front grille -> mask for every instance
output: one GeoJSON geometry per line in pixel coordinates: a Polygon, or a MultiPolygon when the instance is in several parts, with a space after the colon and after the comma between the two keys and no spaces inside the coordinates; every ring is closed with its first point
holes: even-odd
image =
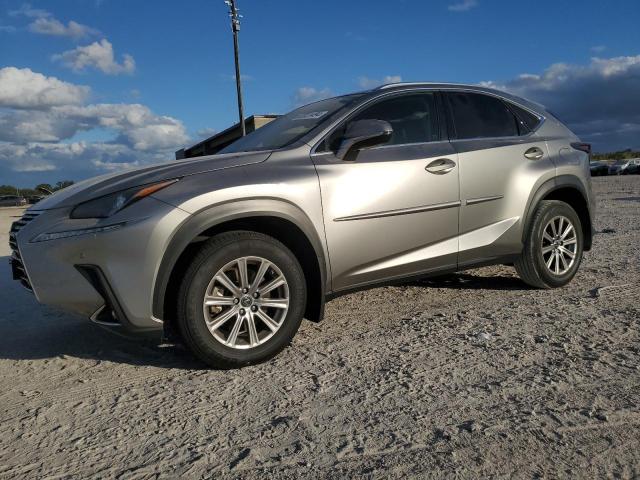
{"type": "Polygon", "coordinates": [[[27,224],[39,215],[42,212],[36,211],[28,211],[17,221],[13,222],[10,230],[9,239],[9,243],[12,253],[10,260],[12,268],[13,278],[18,281],[26,288],[31,291],[33,290],[30,282],[18,247],[17,238],[17,233],[27,224]]]}

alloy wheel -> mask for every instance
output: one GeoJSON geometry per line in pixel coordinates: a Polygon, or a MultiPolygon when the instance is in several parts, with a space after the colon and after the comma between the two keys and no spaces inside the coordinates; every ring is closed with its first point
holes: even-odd
{"type": "Polygon", "coordinates": [[[569,219],[564,216],[554,216],[547,224],[543,230],[541,249],[543,260],[548,270],[553,274],[559,276],[566,274],[571,268],[576,261],[577,251],[577,238],[575,228],[569,219]]]}
{"type": "Polygon", "coordinates": [[[289,308],[289,288],[286,278],[278,267],[273,262],[261,257],[249,256],[236,259],[228,263],[217,272],[208,284],[203,301],[203,312],[206,325],[213,337],[225,346],[236,349],[245,349],[254,348],[265,343],[279,330],[283,323],[289,308]]]}

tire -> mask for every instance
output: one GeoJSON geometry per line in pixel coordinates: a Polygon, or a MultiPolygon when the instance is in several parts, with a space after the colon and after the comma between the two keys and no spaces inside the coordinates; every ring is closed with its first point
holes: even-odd
{"type": "Polygon", "coordinates": [[[178,294],[177,325],[183,341],[196,357],[214,368],[235,368],[263,362],[275,356],[291,342],[299,327],[304,314],[307,294],[304,273],[297,259],[285,245],[273,238],[259,233],[247,231],[233,231],[217,235],[206,242],[192,261],[185,274],[178,294]],[[241,282],[241,263],[247,266],[243,270],[248,281],[241,282]],[[259,281],[255,281],[262,268],[266,269],[259,281]],[[204,306],[205,294],[212,306],[204,306]],[[243,293],[240,289],[242,284],[246,285],[248,292],[243,293]],[[285,283],[275,287],[282,277],[285,283]],[[214,326],[222,321],[221,326],[214,326]]]}
{"type": "MultiPolygon", "coordinates": [[[[552,200],[546,200],[540,202],[531,221],[527,227],[523,251],[521,255],[514,264],[517,272],[521,279],[530,286],[546,289],[561,287],[569,283],[575,275],[579,267],[583,253],[584,237],[580,219],[571,206],[564,202],[552,200]],[[553,237],[552,228],[558,229],[560,218],[570,223],[573,229],[563,240],[554,238],[554,243],[549,241],[549,236],[553,237]],[[565,254],[565,249],[572,253],[575,257],[565,254]],[[552,259],[556,252],[563,258],[556,257],[552,259]],[[554,227],[549,224],[553,219],[554,227]]],[[[567,231],[568,225],[562,222],[562,230],[567,231]]]]}

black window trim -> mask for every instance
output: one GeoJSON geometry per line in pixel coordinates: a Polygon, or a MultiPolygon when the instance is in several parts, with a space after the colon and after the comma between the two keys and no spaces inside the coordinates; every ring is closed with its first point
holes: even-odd
{"type": "Polygon", "coordinates": [[[450,126],[452,133],[449,137],[449,141],[464,141],[493,140],[500,139],[528,138],[538,131],[546,119],[546,117],[519,103],[492,92],[487,92],[479,90],[459,88],[441,88],[440,90],[443,94],[443,105],[445,106],[447,118],[447,124],[450,126]],[[513,114],[518,121],[521,121],[520,117],[508,106],[511,104],[515,105],[530,113],[539,119],[537,126],[524,135],[508,136],[478,137],[459,139],[455,128],[455,123],[453,116],[452,108],[450,104],[450,98],[446,93],[471,93],[489,96],[496,98],[506,105],[507,109],[513,114]]]}
{"type": "Polygon", "coordinates": [[[410,146],[429,145],[445,142],[449,142],[447,131],[443,129],[443,123],[441,119],[443,116],[442,107],[444,102],[439,101],[440,88],[418,88],[386,92],[384,94],[373,96],[356,107],[329,127],[328,132],[322,135],[320,140],[314,143],[310,151],[310,155],[325,155],[331,153],[336,153],[329,150],[320,152],[316,151],[324,142],[328,138],[338,129],[342,127],[348,121],[363,110],[377,103],[396,97],[430,93],[434,95],[434,102],[436,109],[437,124],[439,131],[439,140],[401,144],[387,145],[381,145],[370,149],[376,149],[402,147],[410,146]]]}
{"type": "MultiPolygon", "coordinates": [[[[503,102],[516,118],[519,122],[523,124],[529,129],[529,134],[537,130],[543,121],[543,117],[529,109],[527,109],[520,105],[513,102],[507,101],[509,100],[502,99],[503,102]],[[533,129],[529,128],[526,122],[517,111],[512,107],[516,107],[525,111],[537,118],[538,122],[533,129]]],[[[522,136],[527,136],[525,135],[519,135],[522,136]]]]}

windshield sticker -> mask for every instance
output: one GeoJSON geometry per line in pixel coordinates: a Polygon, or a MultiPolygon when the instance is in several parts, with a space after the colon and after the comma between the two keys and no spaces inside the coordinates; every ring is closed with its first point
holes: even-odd
{"type": "Polygon", "coordinates": [[[292,120],[311,120],[318,119],[322,117],[328,113],[328,111],[320,111],[316,112],[312,112],[304,114],[300,114],[296,116],[293,117],[292,120]]]}

